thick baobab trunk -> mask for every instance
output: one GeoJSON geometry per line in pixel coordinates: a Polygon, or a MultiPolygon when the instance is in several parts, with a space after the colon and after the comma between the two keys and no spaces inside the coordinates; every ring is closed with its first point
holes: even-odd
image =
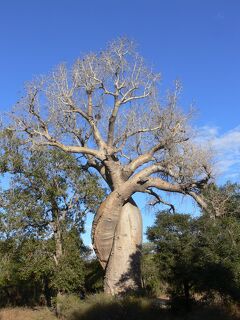
{"type": "Polygon", "coordinates": [[[141,278],[140,263],[142,239],[142,224],[140,211],[134,203],[128,202],[122,208],[118,223],[115,230],[112,249],[110,255],[107,265],[104,284],[105,293],[116,294],[120,294],[132,290],[137,291],[141,286],[141,278]]]}
{"type": "Polygon", "coordinates": [[[113,196],[108,198],[100,207],[93,225],[93,240],[95,250],[101,264],[105,270],[104,288],[105,292],[114,295],[121,294],[133,290],[135,291],[139,289],[141,285],[140,263],[142,239],[142,221],[140,211],[132,199],[123,204],[119,200],[113,196]]]}

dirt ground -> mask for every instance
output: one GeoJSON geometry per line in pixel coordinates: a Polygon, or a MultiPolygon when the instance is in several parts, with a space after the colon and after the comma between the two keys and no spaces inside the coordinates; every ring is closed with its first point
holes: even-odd
{"type": "Polygon", "coordinates": [[[5,309],[0,309],[0,320],[56,320],[57,318],[46,308],[31,308],[33,309],[25,308],[3,308],[5,309]]]}

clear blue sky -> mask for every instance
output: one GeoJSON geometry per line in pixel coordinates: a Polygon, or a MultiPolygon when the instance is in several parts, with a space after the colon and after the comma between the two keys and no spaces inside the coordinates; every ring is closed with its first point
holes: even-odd
{"type": "Polygon", "coordinates": [[[57,64],[64,61],[70,63],[82,53],[101,49],[111,40],[119,36],[128,36],[137,42],[141,53],[156,70],[162,72],[164,87],[171,85],[173,80],[178,78],[182,81],[184,89],[182,101],[186,106],[192,102],[198,107],[199,113],[196,125],[204,128],[204,135],[209,133],[223,157],[227,154],[228,162],[220,163],[224,174],[228,177],[236,177],[240,161],[240,85],[240,0],[232,0],[100,0],[6,0],[0,2],[0,109],[7,111],[19,96],[25,81],[30,79],[35,75],[46,73],[57,64]]]}

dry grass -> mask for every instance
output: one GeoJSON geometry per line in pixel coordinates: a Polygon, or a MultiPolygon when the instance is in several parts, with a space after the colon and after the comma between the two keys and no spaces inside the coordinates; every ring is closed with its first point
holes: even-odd
{"type": "Polygon", "coordinates": [[[32,309],[28,308],[5,308],[1,310],[0,311],[0,320],[56,320],[57,318],[46,308],[36,308],[32,309]]]}
{"type": "MultiPolygon", "coordinates": [[[[198,306],[188,313],[174,314],[169,310],[154,302],[153,300],[145,298],[136,298],[130,297],[122,299],[117,299],[100,294],[99,295],[89,296],[86,300],[80,301],[76,296],[69,296],[61,301],[62,310],[61,319],[68,320],[150,320],[230,320],[240,320],[240,312],[238,306],[234,305],[230,308],[225,308],[220,305],[206,306],[198,306]]],[[[47,308],[37,308],[33,309],[29,308],[6,308],[1,310],[0,311],[0,320],[58,320],[47,308]]]]}

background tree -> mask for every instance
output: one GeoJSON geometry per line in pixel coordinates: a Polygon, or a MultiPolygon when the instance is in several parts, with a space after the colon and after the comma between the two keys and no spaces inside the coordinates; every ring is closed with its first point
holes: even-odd
{"type": "Polygon", "coordinates": [[[1,275],[0,290],[1,306],[12,305],[34,305],[36,304],[52,306],[52,298],[56,296],[58,292],[66,293],[85,294],[86,261],[89,252],[83,245],[78,233],[74,234],[71,232],[64,236],[64,252],[57,267],[53,258],[55,251],[54,239],[37,239],[32,236],[7,239],[1,239],[1,248],[0,252],[1,260],[1,275]]]}
{"type": "Polygon", "coordinates": [[[229,298],[238,301],[240,294],[240,262],[239,258],[240,242],[240,223],[238,213],[240,208],[239,195],[239,185],[229,183],[221,187],[210,186],[207,200],[212,199],[213,195],[210,191],[213,187],[214,195],[226,196],[225,207],[224,213],[216,217],[209,213],[193,219],[190,215],[165,212],[160,212],[157,216],[154,225],[148,229],[147,234],[149,240],[153,243],[155,252],[153,260],[158,270],[158,276],[161,282],[167,285],[168,291],[173,299],[184,297],[187,308],[190,308],[190,301],[196,293],[200,294],[203,299],[213,300],[217,294],[223,297],[225,302],[229,298]]]}
{"type": "Polygon", "coordinates": [[[207,188],[204,191],[204,196],[207,203],[208,208],[208,212],[205,212],[206,215],[210,215],[210,217],[215,218],[223,216],[230,216],[239,217],[239,213],[240,211],[239,207],[240,203],[240,188],[239,184],[228,182],[221,186],[218,186],[213,183],[209,184],[207,188]]]}
{"type": "Polygon", "coordinates": [[[141,273],[142,271],[142,284],[144,292],[145,293],[150,296],[158,297],[163,293],[165,293],[165,287],[163,282],[159,275],[159,270],[155,260],[156,251],[155,248],[155,244],[151,242],[145,242],[147,243],[143,243],[142,250],[141,273]]]}
{"type": "Polygon", "coordinates": [[[177,107],[180,90],[179,82],[173,91],[168,93],[166,99],[159,99],[159,74],[155,74],[144,62],[143,58],[135,51],[133,43],[123,38],[111,43],[106,50],[96,53],[91,53],[77,60],[71,68],[61,65],[46,77],[41,77],[26,86],[26,95],[19,101],[13,114],[16,129],[35,145],[42,146],[54,146],[68,153],[80,154],[87,167],[94,167],[105,181],[111,192],[99,208],[94,220],[92,234],[95,252],[105,272],[105,292],[115,294],[139,288],[141,282],[140,273],[140,251],[142,240],[142,227],[140,211],[132,198],[133,193],[142,192],[155,196],[157,201],[164,202],[156,191],[173,192],[192,196],[201,206],[205,205],[199,194],[202,188],[210,178],[209,156],[191,141],[192,133],[188,125],[190,115],[186,115],[177,107]]]}
{"type": "Polygon", "coordinates": [[[158,267],[160,279],[162,282],[168,285],[169,291],[172,297],[177,296],[184,296],[188,308],[190,299],[190,290],[194,283],[194,274],[195,262],[194,260],[196,240],[196,235],[193,220],[190,215],[182,214],[172,214],[168,212],[160,212],[157,216],[154,226],[148,229],[147,233],[148,235],[148,239],[154,243],[156,247],[155,261],[158,267]]]}
{"type": "Polygon", "coordinates": [[[40,288],[44,287],[44,291],[50,293],[50,286],[53,290],[68,292],[83,290],[84,276],[84,264],[83,259],[87,252],[81,240],[81,235],[84,231],[84,221],[87,213],[95,211],[104,195],[104,191],[99,185],[95,176],[82,171],[77,159],[73,156],[59,150],[35,150],[29,151],[26,145],[19,145],[20,141],[13,136],[5,136],[6,140],[2,141],[3,149],[1,160],[7,162],[2,168],[11,173],[9,177],[9,188],[2,191],[0,195],[1,199],[1,208],[0,212],[1,224],[0,235],[3,243],[11,238],[19,257],[12,263],[17,263],[18,267],[19,278],[37,283],[43,283],[40,288]]]}

